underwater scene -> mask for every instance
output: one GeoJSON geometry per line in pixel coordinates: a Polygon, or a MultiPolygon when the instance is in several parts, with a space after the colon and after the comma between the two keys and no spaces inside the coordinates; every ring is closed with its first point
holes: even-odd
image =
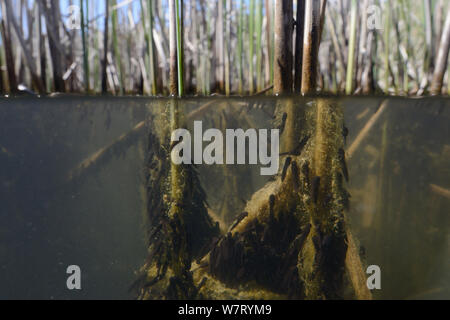
{"type": "Polygon", "coordinates": [[[450,299],[450,98],[420,98],[315,96],[172,98],[60,96],[46,98],[22,97],[0,99],[0,299],[445,299],[450,299]]]}

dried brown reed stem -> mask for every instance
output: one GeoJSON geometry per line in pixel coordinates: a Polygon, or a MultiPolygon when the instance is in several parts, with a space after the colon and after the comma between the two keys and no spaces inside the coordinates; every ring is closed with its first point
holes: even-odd
{"type": "Polygon", "coordinates": [[[438,55],[432,81],[431,88],[431,94],[437,95],[441,93],[443,82],[444,75],[446,71],[448,61],[450,42],[450,7],[449,7],[446,18],[445,22],[444,31],[443,31],[439,48],[438,55]]]}
{"type": "Polygon", "coordinates": [[[303,46],[304,27],[305,7],[305,0],[297,0],[296,25],[295,50],[295,64],[294,69],[295,67],[294,78],[294,91],[298,93],[301,91],[302,75],[303,46]]]}
{"type": "Polygon", "coordinates": [[[318,55],[320,31],[320,27],[321,23],[320,18],[320,1],[306,0],[305,11],[305,22],[303,42],[304,42],[302,68],[302,75],[301,94],[310,94],[315,93],[317,84],[316,81],[318,66],[318,55]]]}
{"type": "Polygon", "coordinates": [[[292,51],[293,9],[293,5],[291,0],[280,0],[276,2],[274,25],[275,31],[274,56],[274,94],[280,94],[292,92],[292,72],[293,56],[292,51]]]}

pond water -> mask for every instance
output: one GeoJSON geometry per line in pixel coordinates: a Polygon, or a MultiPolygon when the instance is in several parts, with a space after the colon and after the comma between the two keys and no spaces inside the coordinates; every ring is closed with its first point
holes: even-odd
{"type": "MultiPolygon", "coordinates": [[[[148,132],[163,130],[155,119],[166,112],[170,99],[74,97],[37,98],[18,97],[0,100],[0,299],[132,299],[136,295],[129,289],[147,256],[146,221],[145,163],[149,152],[148,132]],[[81,270],[81,290],[67,290],[68,265],[78,265],[81,270]]],[[[371,97],[330,98],[342,109],[346,131],[345,148],[349,180],[345,186],[351,196],[346,217],[355,238],[363,266],[378,265],[381,271],[381,289],[372,290],[373,298],[420,299],[450,299],[450,99],[431,98],[421,99],[371,97]]],[[[225,129],[284,129],[284,123],[273,117],[277,105],[292,100],[295,108],[315,108],[314,103],[305,98],[219,98],[189,98],[178,101],[178,118],[183,119],[182,126],[190,130],[194,141],[194,121],[202,121],[202,132],[215,127],[225,135],[225,129]]],[[[255,192],[273,178],[261,174],[261,158],[251,165],[248,151],[243,165],[200,163],[197,167],[200,183],[205,191],[211,217],[220,223],[221,230],[227,229],[255,192]]],[[[305,117],[298,122],[306,130],[309,125],[305,117]]],[[[282,139],[279,152],[286,152],[282,139]]],[[[279,175],[283,169],[283,161],[279,162],[279,175]]],[[[209,143],[203,142],[202,151],[209,143]]]]}

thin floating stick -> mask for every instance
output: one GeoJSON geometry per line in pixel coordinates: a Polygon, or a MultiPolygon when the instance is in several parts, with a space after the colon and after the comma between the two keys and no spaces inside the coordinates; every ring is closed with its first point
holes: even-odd
{"type": "MultiPolygon", "coordinates": [[[[220,100],[211,100],[202,105],[196,109],[190,112],[186,117],[188,120],[191,119],[195,118],[199,115],[203,114],[205,112],[213,105],[220,100]]],[[[260,91],[253,94],[252,96],[255,96],[262,95],[273,88],[273,84],[269,86],[260,91]]]]}
{"type": "Polygon", "coordinates": [[[371,130],[381,115],[385,110],[388,104],[388,100],[384,100],[381,104],[379,108],[368,121],[361,131],[359,133],[353,142],[350,146],[347,151],[347,155],[346,156],[349,161],[353,155],[367,135],[371,130]]]}
{"type": "Polygon", "coordinates": [[[255,96],[257,95],[261,95],[272,89],[273,89],[273,84],[261,90],[254,94],[255,96]]]}
{"type": "Polygon", "coordinates": [[[429,184],[431,191],[439,195],[446,197],[448,199],[450,199],[450,190],[444,188],[434,184],[429,184]]]}
{"type": "Polygon", "coordinates": [[[131,142],[136,138],[145,127],[145,121],[142,121],[136,124],[132,130],[128,132],[123,134],[117,139],[113,142],[107,146],[101,148],[82,161],[79,165],[70,171],[67,179],[69,182],[83,175],[84,172],[105,160],[107,157],[114,153],[115,150],[120,150],[124,147],[129,147],[134,144],[131,142]]]}
{"type": "Polygon", "coordinates": [[[213,99],[213,100],[207,102],[201,106],[194,110],[190,112],[187,116],[188,119],[194,118],[202,114],[218,100],[213,99]]]}

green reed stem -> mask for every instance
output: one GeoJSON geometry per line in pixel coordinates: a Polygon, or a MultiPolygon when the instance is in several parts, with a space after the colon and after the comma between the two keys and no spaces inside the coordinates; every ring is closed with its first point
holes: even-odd
{"type": "Polygon", "coordinates": [[[384,67],[385,71],[384,76],[385,88],[385,92],[388,93],[389,89],[389,59],[390,33],[390,19],[391,12],[389,3],[386,3],[386,13],[384,31],[384,50],[385,48],[384,55],[384,67]]]}
{"type": "Polygon", "coordinates": [[[262,35],[262,1],[264,0],[257,0],[256,14],[256,18],[255,22],[256,26],[256,79],[257,91],[263,90],[262,89],[263,85],[262,74],[262,49],[261,45],[262,35]]]}
{"type": "Polygon", "coordinates": [[[256,0],[250,0],[249,9],[249,92],[251,95],[254,91],[253,72],[254,74],[253,65],[254,45],[253,41],[254,31],[254,15],[255,17],[254,10],[255,5],[254,1],[256,0]]]}
{"type": "Polygon", "coordinates": [[[244,15],[243,10],[244,12],[243,7],[244,1],[240,0],[239,20],[238,25],[238,39],[237,48],[238,70],[238,90],[239,94],[243,94],[243,65],[242,61],[243,41],[243,24],[244,20],[243,15],[244,15]]]}
{"type": "Polygon", "coordinates": [[[357,0],[352,0],[351,5],[351,20],[349,46],[348,50],[349,50],[347,69],[346,78],[346,94],[348,95],[352,94],[353,88],[353,77],[355,54],[356,32],[357,10],[357,0]]]}
{"type": "Polygon", "coordinates": [[[180,5],[179,1],[184,1],[182,0],[176,0],[176,27],[177,49],[177,66],[178,70],[177,74],[178,78],[178,94],[180,97],[184,95],[183,68],[183,57],[182,30],[180,10],[180,5]]]}
{"type": "MultiPolygon", "coordinates": [[[[86,30],[88,27],[85,22],[84,7],[85,0],[80,0],[80,8],[81,28],[82,39],[83,55],[83,62],[84,70],[85,86],[86,92],[90,92],[89,75],[89,59],[88,55],[89,55],[88,51],[89,49],[87,44],[86,43],[87,34],[86,30]]],[[[86,0],[86,11],[88,10],[88,0],[86,0]]],[[[86,13],[88,19],[88,12],[86,12],[86,13]]]]}

